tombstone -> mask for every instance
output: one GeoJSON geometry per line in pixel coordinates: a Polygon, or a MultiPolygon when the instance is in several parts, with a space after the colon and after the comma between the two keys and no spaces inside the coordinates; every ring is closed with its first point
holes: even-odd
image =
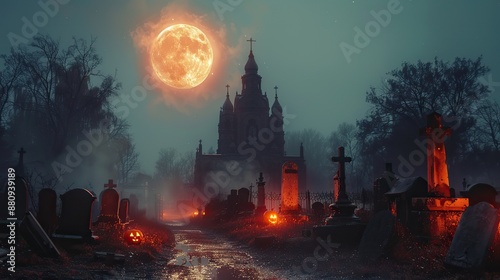
{"type": "Polygon", "coordinates": [[[394,235],[395,218],[389,210],[382,210],[375,214],[366,227],[361,240],[358,251],[360,260],[365,263],[374,262],[378,260],[381,257],[389,253],[389,248],[395,236],[394,235]]]}
{"type": "Polygon", "coordinates": [[[281,213],[298,213],[299,209],[299,201],[298,178],[298,167],[296,163],[291,161],[283,163],[282,170],[281,198],[281,213]]]}
{"type": "Polygon", "coordinates": [[[53,237],[81,239],[88,240],[92,238],[91,225],[91,217],[92,205],[96,198],[87,189],[73,189],[60,196],[62,202],[61,215],[59,225],[53,237]]]}
{"type": "Polygon", "coordinates": [[[478,183],[469,188],[470,189],[466,192],[462,192],[468,199],[469,197],[469,205],[472,206],[480,202],[487,202],[494,206],[496,206],[496,202],[495,200],[497,193],[496,189],[492,186],[488,184],[480,183],[478,183]]]}
{"type": "Polygon", "coordinates": [[[108,189],[101,192],[100,196],[100,200],[101,206],[98,222],[112,223],[116,223],[119,221],[118,216],[119,203],[120,201],[118,192],[113,188],[116,188],[116,184],[113,183],[113,180],[110,179],[107,184],[103,186],[108,189]]]}
{"type": "Polygon", "coordinates": [[[238,194],[238,203],[245,204],[243,203],[249,202],[249,199],[250,193],[249,189],[245,188],[240,188],[238,191],[237,196],[238,194]]]}
{"type": "Polygon", "coordinates": [[[49,236],[53,233],[57,226],[57,196],[56,192],[52,189],[48,188],[45,188],[39,191],[38,197],[39,201],[38,206],[38,211],[37,220],[41,226],[49,236]]]}
{"type": "Polygon", "coordinates": [[[261,217],[267,210],[265,203],[265,196],[266,198],[265,191],[265,182],[263,179],[263,174],[261,171],[258,179],[257,182],[258,191],[257,189],[257,207],[255,211],[255,215],[259,217],[261,217]]]}
{"type": "Polygon", "coordinates": [[[412,203],[412,199],[415,197],[423,197],[427,196],[428,185],[425,179],[421,177],[409,177],[407,178],[400,178],[395,181],[394,182],[390,191],[386,193],[389,201],[390,210],[404,225],[408,225],[410,220],[412,203]]]}
{"type": "Polygon", "coordinates": [[[378,178],[374,181],[373,192],[374,212],[376,212],[389,209],[389,206],[387,198],[386,193],[390,191],[391,187],[396,179],[395,175],[392,170],[392,163],[386,163],[386,169],[382,177],[378,178]]]}
{"type": "Polygon", "coordinates": [[[467,208],[461,218],[450,247],[445,258],[445,264],[455,267],[466,269],[476,270],[481,268],[488,253],[488,249],[491,245],[498,228],[498,211],[490,204],[486,202],[480,202],[475,205],[467,208]]]}
{"type": "Polygon", "coordinates": [[[119,211],[119,215],[120,223],[124,224],[129,222],[129,210],[130,200],[125,198],[123,199],[121,199],[120,204],[119,211]]]}
{"type": "Polygon", "coordinates": [[[426,144],[427,152],[427,170],[428,192],[434,196],[443,197],[450,197],[448,170],[446,160],[446,154],[444,142],[451,133],[452,132],[450,128],[442,126],[441,115],[436,112],[433,112],[427,116],[427,123],[426,127],[420,129],[421,134],[427,136],[427,146],[426,144]]]}
{"type": "Polygon", "coordinates": [[[238,199],[237,190],[235,189],[231,189],[230,191],[230,195],[227,196],[227,204],[226,213],[228,216],[232,216],[236,214],[237,214],[238,210],[237,206],[238,204],[238,199]]]}
{"type": "Polygon", "coordinates": [[[60,253],[57,248],[44,230],[30,211],[28,211],[24,219],[22,220],[20,228],[21,234],[26,241],[33,249],[39,256],[46,257],[59,257],[60,253]]]}
{"type": "Polygon", "coordinates": [[[324,203],[318,202],[314,202],[312,205],[313,214],[318,220],[322,218],[324,216],[325,212],[325,208],[323,204],[324,203]]]}
{"type": "Polygon", "coordinates": [[[245,188],[241,188],[238,190],[237,199],[238,211],[241,212],[253,211],[254,206],[252,205],[254,204],[249,201],[250,196],[250,192],[249,189],[245,188]]]}

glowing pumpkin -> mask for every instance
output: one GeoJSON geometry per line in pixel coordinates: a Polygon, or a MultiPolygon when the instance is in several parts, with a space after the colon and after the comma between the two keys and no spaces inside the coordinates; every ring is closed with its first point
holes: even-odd
{"type": "Polygon", "coordinates": [[[267,210],[264,214],[264,219],[268,222],[272,224],[276,224],[278,220],[278,217],[276,212],[272,210],[268,211],[267,210]]]}
{"type": "Polygon", "coordinates": [[[133,245],[137,245],[141,244],[144,239],[144,235],[143,235],[142,231],[141,231],[137,229],[131,229],[124,232],[124,240],[129,244],[133,245]]]}

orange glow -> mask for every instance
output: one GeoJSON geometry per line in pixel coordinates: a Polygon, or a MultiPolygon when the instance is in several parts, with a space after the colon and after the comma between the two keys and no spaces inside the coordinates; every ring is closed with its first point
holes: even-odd
{"type": "Polygon", "coordinates": [[[269,223],[274,225],[275,224],[278,222],[278,216],[276,212],[272,210],[268,211],[267,210],[264,214],[264,217],[265,221],[269,222],[269,223]]]}
{"type": "Polygon", "coordinates": [[[199,85],[206,79],[210,72],[213,61],[213,51],[210,43],[206,35],[199,28],[186,24],[176,24],[166,28],[158,34],[151,47],[150,53],[151,63],[154,71],[158,78],[168,85],[178,89],[187,89],[195,87],[199,85]]]}
{"type": "Polygon", "coordinates": [[[132,229],[130,230],[125,231],[124,236],[124,240],[129,244],[134,245],[138,245],[143,242],[144,237],[143,232],[137,229],[132,229]]]}
{"type": "Polygon", "coordinates": [[[290,161],[284,163],[282,167],[282,175],[281,198],[281,211],[298,210],[298,202],[299,198],[298,195],[299,191],[298,190],[298,167],[296,163],[290,161]]]}

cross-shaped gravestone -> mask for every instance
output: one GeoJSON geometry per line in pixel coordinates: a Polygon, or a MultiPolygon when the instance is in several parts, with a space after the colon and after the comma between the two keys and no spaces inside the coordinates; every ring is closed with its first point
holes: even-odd
{"type": "Polygon", "coordinates": [[[100,199],[100,207],[101,205],[100,214],[98,220],[100,222],[115,223],[119,221],[118,217],[119,201],[119,193],[113,188],[116,188],[116,184],[114,184],[112,179],[109,179],[107,184],[104,184],[105,190],[101,192],[100,199]]]}
{"type": "Polygon", "coordinates": [[[339,147],[338,150],[339,155],[337,156],[332,157],[332,161],[334,162],[338,162],[339,167],[338,170],[338,179],[337,177],[339,189],[338,192],[338,202],[349,202],[349,199],[347,195],[345,183],[345,163],[351,162],[352,158],[350,157],[345,157],[344,152],[344,147],[339,147]]]}
{"type": "Polygon", "coordinates": [[[427,170],[428,192],[441,197],[450,197],[450,193],[448,171],[446,161],[446,154],[444,142],[451,133],[452,131],[450,128],[442,126],[441,115],[435,112],[433,112],[427,116],[427,123],[426,127],[420,129],[421,134],[427,137],[427,170]]]}
{"type": "Polygon", "coordinates": [[[110,189],[115,188],[117,187],[116,183],[115,185],[112,179],[109,179],[107,184],[104,185],[105,189],[106,187],[110,189]]]}

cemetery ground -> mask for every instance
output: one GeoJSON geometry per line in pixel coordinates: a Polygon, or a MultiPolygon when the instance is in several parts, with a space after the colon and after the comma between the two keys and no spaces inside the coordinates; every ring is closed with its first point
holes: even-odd
{"type": "MultiPolygon", "coordinates": [[[[145,220],[141,220],[132,223],[130,228],[136,228],[148,233],[141,245],[130,245],[125,242],[123,237],[124,229],[119,226],[113,226],[102,224],[93,227],[93,234],[100,239],[89,242],[81,242],[69,240],[53,239],[54,243],[61,254],[60,258],[39,257],[30,247],[23,238],[18,238],[16,250],[16,272],[9,275],[9,279],[122,279],[126,277],[147,279],[151,272],[157,271],[158,264],[162,264],[170,259],[175,242],[173,234],[166,226],[145,220]],[[104,255],[99,252],[113,253],[114,255],[104,255]]],[[[2,268],[1,279],[7,279],[7,270],[4,262],[2,268]]]]}
{"type": "Polygon", "coordinates": [[[500,252],[500,237],[498,232],[493,246],[490,251],[489,260],[490,265],[479,271],[472,271],[458,270],[444,265],[445,256],[451,243],[452,237],[444,237],[438,240],[428,241],[419,239],[412,235],[400,224],[396,225],[394,237],[389,252],[375,262],[364,262],[359,259],[358,244],[337,244],[324,240],[319,241],[313,236],[304,236],[304,229],[310,229],[318,221],[282,221],[275,224],[269,224],[253,217],[248,217],[220,223],[216,223],[204,226],[249,246],[256,262],[275,272],[276,279],[500,279],[500,267],[495,267],[492,263],[498,264],[498,255],[494,255],[493,251],[500,252]],[[497,258],[494,262],[491,258],[497,258]]]}
{"type": "MultiPolygon", "coordinates": [[[[56,245],[61,253],[61,258],[57,259],[39,257],[23,242],[18,246],[17,273],[12,275],[12,279],[273,279],[500,279],[500,273],[489,267],[477,272],[460,271],[446,267],[443,262],[451,241],[451,237],[431,242],[418,241],[401,226],[397,225],[390,253],[373,263],[359,262],[357,245],[338,244],[308,236],[304,229],[309,229],[319,221],[295,219],[286,221],[281,216],[277,224],[269,224],[260,217],[244,216],[223,221],[209,222],[205,220],[195,220],[187,225],[166,225],[146,221],[134,222],[130,228],[140,228],[146,236],[142,245],[129,245],[123,241],[123,229],[100,225],[93,227],[94,234],[99,236],[99,241],[92,243],[75,243],[55,241],[56,245]],[[111,252],[123,255],[123,260],[109,256],[96,257],[94,252],[111,252]]],[[[500,251],[498,234],[493,249],[500,251]]]]}

